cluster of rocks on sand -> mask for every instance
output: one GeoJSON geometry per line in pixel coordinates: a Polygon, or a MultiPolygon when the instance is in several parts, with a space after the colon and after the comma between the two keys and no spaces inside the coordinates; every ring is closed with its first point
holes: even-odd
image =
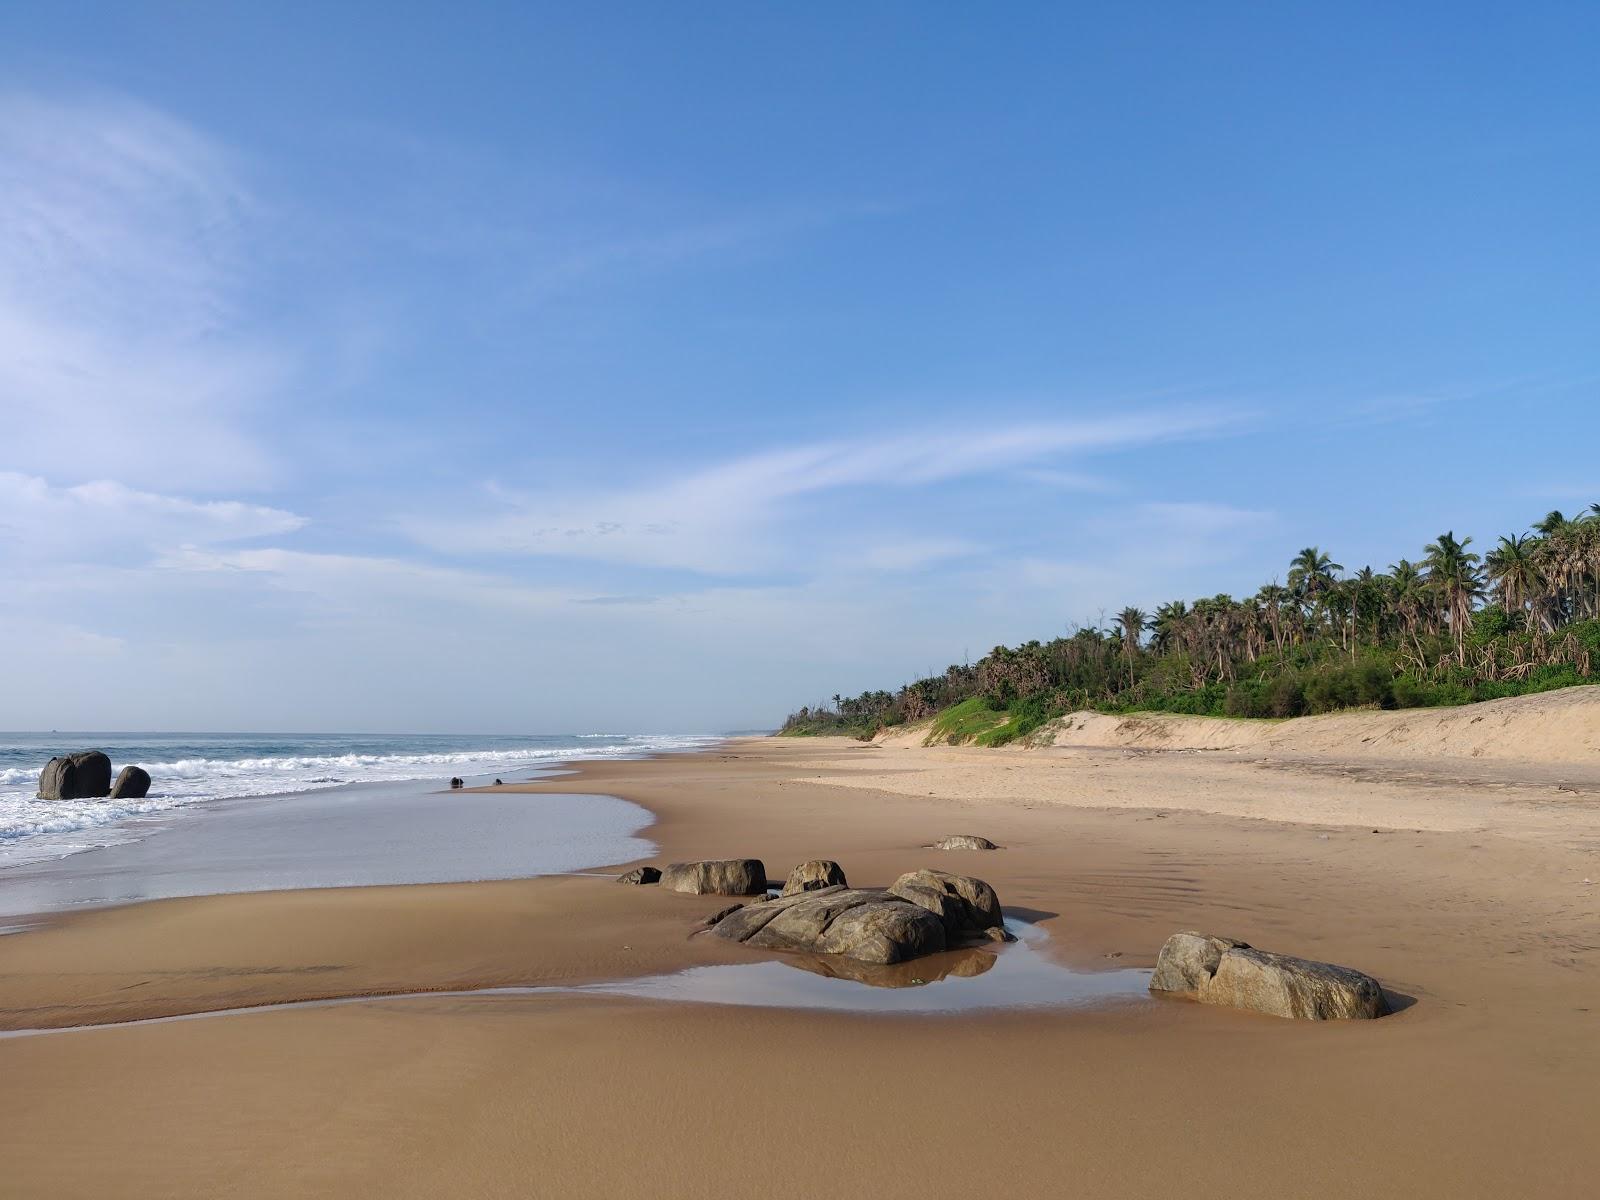
{"type": "MultiPolygon", "coordinates": [[[[757,858],[676,862],[661,868],[639,866],[619,877],[619,882],[691,894],[760,897],[719,910],[702,923],[712,934],[758,948],[832,956],[872,965],[894,964],[985,940],[1009,942],[997,894],[986,881],[928,867],[904,874],[885,889],[850,888],[841,865],[829,859],[808,860],[792,869],[778,894],[771,897],[765,864],[757,858]]],[[[1182,931],[1163,944],[1148,988],[1153,993],[1186,997],[1199,1002],[1286,1017],[1313,1020],[1375,1018],[1391,1011],[1380,985],[1372,978],[1349,968],[1257,950],[1239,939],[1182,931]]],[[[959,835],[934,844],[941,849],[993,849],[995,844],[975,835],[959,835]]]]}
{"type": "Polygon", "coordinates": [[[151,783],[151,776],[139,766],[125,765],[113,783],[110,758],[99,750],[89,750],[51,758],[41,773],[37,798],[48,800],[103,798],[119,799],[123,798],[138,799],[147,796],[151,783]]]}
{"type": "Polygon", "coordinates": [[[843,868],[833,860],[811,860],[793,868],[778,895],[769,897],[766,868],[759,858],[672,863],[663,868],[637,867],[619,880],[631,884],[657,883],[666,890],[689,893],[737,896],[760,895],[760,899],[731,906],[713,915],[706,923],[715,935],[762,948],[836,955],[871,964],[893,964],[979,940],[1007,940],[998,898],[990,885],[981,880],[927,868],[903,875],[885,889],[850,888],[843,868]]]}
{"type": "Polygon", "coordinates": [[[894,964],[987,938],[1006,940],[998,898],[985,881],[924,868],[900,877],[886,889],[853,889],[839,883],[741,906],[725,916],[711,929],[715,935],[759,948],[839,955],[872,964],[894,964]]]}

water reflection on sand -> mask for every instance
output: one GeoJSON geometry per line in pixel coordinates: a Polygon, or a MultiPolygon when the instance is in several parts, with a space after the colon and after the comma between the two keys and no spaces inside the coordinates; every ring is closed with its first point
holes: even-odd
{"type": "Polygon", "coordinates": [[[1148,970],[1123,968],[1105,971],[1080,971],[1052,961],[1039,949],[1049,937],[1040,927],[1009,919],[1006,927],[1020,939],[1015,944],[958,950],[890,966],[874,966],[846,958],[803,954],[780,954],[754,962],[697,967],[671,974],[597,984],[580,989],[586,992],[685,1002],[866,1012],[947,1013],[1002,1009],[1085,1006],[1147,999],[1148,970]]]}

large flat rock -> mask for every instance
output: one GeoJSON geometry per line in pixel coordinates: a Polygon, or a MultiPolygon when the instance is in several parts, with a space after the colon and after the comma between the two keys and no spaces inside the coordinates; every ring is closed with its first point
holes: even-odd
{"type": "Polygon", "coordinates": [[[926,909],[883,891],[832,886],[750,904],[724,917],[710,932],[757,948],[840,955],[868,963],[889,964],[944,950],[947,944],[943,922],[926,909]]]}
{"type": "Polygon", "coordinates": [[[1163,946],[1149,985],[1152,992],[1187,996],[1199,1002],[1296,1019],[1368,1019],[1385,1016],[1390,1010],[1378,981],[1352,968],[1258,950],[1237,939],[1186,931],[1173,935],[1163,946]]]}

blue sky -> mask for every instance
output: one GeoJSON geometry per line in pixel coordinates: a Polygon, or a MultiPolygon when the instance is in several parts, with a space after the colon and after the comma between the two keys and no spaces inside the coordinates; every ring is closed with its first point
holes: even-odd
{"type": "Polygon", "coordinates": [[[9,5],[0,10],[0,515],[0,727],[498,731],[757,727],[832,692],[892,685],[1003,641],[1050,636],[1127,604],[1255,589],[1312,542],[1349,567],[1393,562],[1448,527],[1490,543],[1546,511],[1600,501],[1600,74],[1600,9],[1593,5],[767,5],[9,5]]]}

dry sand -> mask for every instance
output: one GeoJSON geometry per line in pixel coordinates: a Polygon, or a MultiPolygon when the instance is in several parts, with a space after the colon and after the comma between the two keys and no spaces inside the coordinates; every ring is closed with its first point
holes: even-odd
{"type": "MultiPolygon", "coordinates": [[[[1600,887],[1600,783],[1586,759],[1558,764],[1290,749],[1165,753],[1120,747],[991,752],[820,741],[745,740],[706,754],[584,767],[577,775],[528,789],[618,793],[658,813],[659,859],[759,855],[775,875],[805,857],[837,857],[859,885],[932,861],[989,878],[1008,908],[1051,931],[1048,953],[1079,965],[1149,965],[1167,933],[1192,926],[1366,969],[1415,1003],[1382,1022],[1314,1025],[1157,1002],[1108,1011],[891,1018],[570,996],[389,1001],[0,1041],[0,1196],[586,1196],[616,1189],[698,1198],[818,1192],[840,1196],[1332,1196],[1367,1190],[1409,1196],[1588,1196],[1600,1171],[1600,887]],[[921,847],[949,832],[982,832],[1005,850],[944,856],[921,847]]],[[[0,1023],[11,1028],[85,1023],[364,992],[600,979],[750,957],[743,948],[685,935],[695,919],[724,903],[585,877],[506,883],[336,890],[167,901],[68,918],[0,941],[0,1023]]]]}

